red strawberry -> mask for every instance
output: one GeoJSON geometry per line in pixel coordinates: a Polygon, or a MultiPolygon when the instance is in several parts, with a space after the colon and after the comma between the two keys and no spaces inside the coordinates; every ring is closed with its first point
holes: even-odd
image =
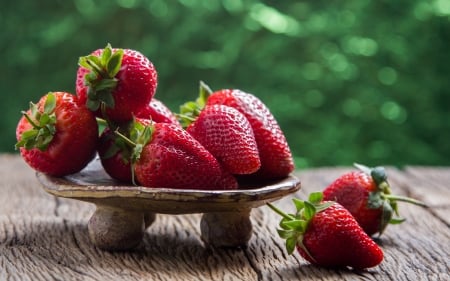
{"type": "Polygon", "coordinates": [[[103,167],[107,174],[113,178],[122,182],[127,183],[132,183],[133,176],[132,172],[131,161],[131,154],[132,148],[121,138],[116,135],[114,131],[109,128],[105,128],[100,137],[97,150],[103,167]]]}
{"type": "Polygon", "coordinates": [[[181,189],[235,189],[238,187],[236,181],[232,175],[224,171],[217,160],[197,141],[183,129],[173,124],[165,123],[154,123],[149,125],[138,119],[131,128],[129,135],[129,142],[134,144],[134,150],[132,156],[132,163],[136,179],[139,184],[149,187],[161,187],[181,189]]]}
{"type": "Polygon", "coordinates": [[[181,111],[180,117],[182,125],[186,128],[187,132],[193,136],[198,141],[223,165],[226,170],[233,174],[250,174],[256,172],[261,166],[257,145],[250,124],[244,115],[235,109],[224,105],[213,105],[204,107],[205,102],[209,94],[204,84],[200,83],[200,97],[194,102],[188,102],[180,107],[181,111]]]}
{"type": "Polygon", "coordinates": [[[296,247],[301,256],[313,264],[328,267],[351,267],[355,269],[363,269],[373,267],[381,263],[383,259],[383,253],[379,246],[367,235],[348,211],[338,203],[331,201],[322,201],[322,193],[311,193],[308,201],[293,200],[297,209],[295,214],[286,214],[269,203],[268,206],[283,217],[280,223],[279,236],[286,240],[286,248],[291,255],[296,247]]]}
{"type": "Polygon", "coordinates": [[[171,123],[176,125],[181,126],[178,120],[176,115],[162,102],[154,98],[149,102],[149,104],[136,113],[136,117],[139,118],[150,119],[158,123],[171,123]]]}
{"type": "Polygon", "coordinates": [[[131,120],[134,114],[136,113],[149,103],[155,93],[157,85],[157,73],[152,63],[144,55],[137,51],[129,49],[113,49],[109,45],[104,49],[99,49],[88,55],[79,59],[79,67],[77,72],[76,87],[76,91],[81,103],[85,104],[100,117],[116,122],[123,122],[131,120]]]}
{"type": "Polygon", "coordinates": [[[236,109],[244,115],[248,120],[252,128],[258,148],[261,162],[261,168],[251,177],[254,179],[265,180],[281,178],[285,177],[294,170],[294,165],[292,155],[284,134],[283,133],[274,117],[265,104],[254,95],[238,90],[225,89],[212,93],[207,100],[206,105],[220,104],[232,107],[236,109]]]}
{"type": "Polygon", "coordinates": [[[386,227],[389,223],[396,224],[403,222],[405,219],[393,217],[394,213],[398,215],[397,205],[397,201],[404,201],[424,206],[423,203],[413,199],[394,195],[392,195],[385,171],[383,167],[378,167],[371,169],[362,165],[354,164],[362,170],[346,173],[337,179],[327,187],[323,192],[325,200],[333,200],[339,203],[347,209],[355,218],[368,235],[372,235],[376,233],[382,234],[386,227]]]}
{"type": "Polygon", "coordinates": [[[78,104],[77,97],[65,92],[53,92],[43,96],[37,104],[30,103],[30,110],[24,113],[18,124],[16,131],[16,135],[17,141],[16,148],[20,148],[20,152],[25,161],[35,170],[54,176],[62,176],[80,171],[94,157],[98,134],[98,126],[94,115],[86,108],[78,104]]]}

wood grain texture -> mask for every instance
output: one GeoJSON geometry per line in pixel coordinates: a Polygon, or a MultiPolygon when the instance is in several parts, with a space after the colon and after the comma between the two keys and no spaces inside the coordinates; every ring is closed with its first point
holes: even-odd
{"type": "MultiPolygon", "coordinates": [[[[200,238],[200,214],[178,215],[157,215],[155,222],[147,229],[142,244],[133,252],[108,252],[99,250],[90,243],[86,224],[96,207],[92,204],[68,199],[57,198],[45,193],[36,180],[34,172],[16,155],[0,155],[0,193],[0,280],[331,280],[449,280],[450,262],[450,234],[448,220],[448,178],[450,168],[409,167],[404,170],[389,168],[388,173],[396,193],[412,196],[425,201],[433,207],[426,209],[405,204],[400,205],[401,215],[408,219],[401,225],[389,226],[384,235],[377,241],[385,252],[385,259],[380,266],[360,272],[326,269],[310,265],[297,254],[288,257],[283,242],[276,234],[276,228],[280,218],[267,207],[263,206],[252,211],[253,235],[246,249],[218,249],[206,248],[200,238]],[[428,192],[422,192],[426,186],[428,192]]],[[[302,190],[274,203],[285,211],[292,211],[291,197],[305,198],[309,192],[321,190],[334,179],[352,168],[342,167],[324,168],[299,171],[298,175],[302,182],[302,190]]]]}

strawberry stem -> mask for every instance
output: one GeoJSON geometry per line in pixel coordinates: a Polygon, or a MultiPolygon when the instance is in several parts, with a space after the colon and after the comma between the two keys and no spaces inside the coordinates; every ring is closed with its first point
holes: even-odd
{"type": "Polygon", "coordinates": [[[382,197],[389,200],[396,201],[405,202],[420,206],[427,208],[428,206],[427,204],[421,201],[408,197],[398,195],[386,194],[384,195],[382,195],[382,197]]]}
{"type": "Polygon", "coordinates": [[[266,203],[267,206],[269,207],[278,214],[284,218],[289,220],[293,220],[295,219],[294,217],[290,215],[285,213],[270,203],[266,203]]]}
{"type": "Polygon", "coordinates": [[[134,142],[129,138],[123,134],[119,131],[119,128],[115,128],[117,129],[114,132],[114,133],[125,141],[129,146],[134,147],[136,146],[136,143],[134,142]]]}

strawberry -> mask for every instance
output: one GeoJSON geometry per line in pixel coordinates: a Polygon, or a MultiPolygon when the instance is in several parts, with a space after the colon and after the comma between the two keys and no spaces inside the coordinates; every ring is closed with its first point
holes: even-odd
{"type": "Polygon", "coordinates": [[[180,107],[181,111],[180,117],[181,123],[188,133],[198,141],[223,165],[226,170],[235,175],[242,174],[250,174],[255,172],[259,169],[261,165],[257,146],[251,126],[245,116],[234,108],[223,105],[212,105],[204,107],[205,101],[208,96],[207,88],[201,82],[200,87],[200,97],[194,102],[188,102],[180,107]]]}
{"type": "Polygon", "coordinates": [[[235,109],[224,105],[212,105],[204,108],[195,121],[186,128],[187,132],[193,136],[197,140],[218,159],[221,164],[232,174],[250,174],[256,172],[261,166],[258,150],[251,126],[245,116],[235,109]]]}
{"type": "Polygon", "coordinates": [[[254,180],[268,180],[281,178],[285,177],[295,169],[291,152],[285,137],[275,118],[265,104],[254,95],[235,89],[224,89],[212,93],[207,99],[206,106],[220,104],[235,108],[245,116],[251,125],[258,148],[261,165],[260,169],[249,178],[254,180]]]}
{"type": "Polygon", "coordinates": [[[103,49],[99,49],[87,56],[81,57],[80,56],[76,82],[76,91],[81,103],[85,104],[91,110],[95,112],[97,116],[119,123],[132,120],[133,115],[149,103],[155,93],[157,85],[157,73],[151,61],[141,53],[137,51],[129,49],[113,49],[109,44],[103,49]]]}
{"type": "Polygon", "coordinates": [[[115,179],[125,183],[132,183],[133,176],[131,164],[130,160],[131,154],[131,149],[127,143],[121,138],[116,135],[108,126],[102,133],[99,139],[98,144],[97,150],[101,161],[102,166],[109,176],[115,179]]]}
{"type": "Polygon", "coordinates": [[[134,115],[139,118],[150,119],[158,123],[170,123],[175,124],[181,126],[176,116],[164,103],[157,99],[153,98],[148,105],[144,107],[134,115]]]}
{"type": "Polygon", "coordinates": [[[166,123],[155,123],[148,121],[137,119],[130,128],[129,138],[116,131],[116,133],[126,140],[133,148],[131,159],[134,170],[134,175],[138,183],[147,187],[162,187],[180,189],[235,189],[238,187],[236,181],[232,175],[223,170],[219,163],[203,146],[184,130],[177,125],[166,123]]]}
{"type": "Polygon", "coordinates": [[[93,158],[98,137],[98,127],[95,117],[92,112],[83,106],[79,106],[76,96],[65,92],[51,92],[41,98],[37,104],[30,103],[30,109],[24,113],[18,124],[16,130],[16,139],[17,137],[16,149],[20,149],[21,156],[32,168],[40,172],[55,176],[62,176],[80,171],[93,158]]]}
{"type": "Polygon", "coordinates": [[[413,199],[391,194],[390,186],[387,180],[387,176],[384,167],[369,168],[363,165],[355,164],[361,170],[357,171],[352,171],[341,176],[324,189],[323,193],[325,200],[333,200],[339,203],[347,209],[355,218],[368,235],[372,235],[378,233],[381,235],[389,223],[396,224],[403,222],[404,218],[394,217],[394,214],[398,215],[397,201],[403,201],[424,206],[423,203],[413,199]]]}
{"type": "Polygon", "coordinates": [[[321,192],[310,194],[309,201],[302,201],[297,199],[293,199],[296,209],[296,214],[286,214],[268,202],[269,207],[283,217],[280,223],[280,228],[278,232],[281,238],[286,239],[286,247],[289,254],[292,254],[296,248],[300,255],[308,261],[313,264],[326,267],[350,267],[357,270],[373,267],[381,263],[383,259],[383,253],[379,246],[368,236],[358,224],[352,215],[341,204],[331,201],[322,201],[323,196],[321,192]]]}

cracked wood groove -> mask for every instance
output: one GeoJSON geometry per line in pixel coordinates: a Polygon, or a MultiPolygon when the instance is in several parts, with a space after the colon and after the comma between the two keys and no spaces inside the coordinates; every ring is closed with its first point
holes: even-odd
{"type": "MultiPolygon", "coordinates": [[[[283,243],[275,233],[279,218],[265,206],[252,210],[253,235],[247,248],[239,250],[205,248],[200,238],[200,214],[180,215],[157,215],[156,221],[146,232],[142,243],[135,251],[114,253],[102,251],[92,246],[87,233],[87,223],[95,208],[91,203],[53,197],[43,191],[36,179],[34,172],[16,155],[0,155],[0,246],[0,280],[331,280],[449,280],[450,262],[450,167],[408,167],[403,170],[388,168],[388,176],[395,193],[407,195],[424,201],[432,207],[427,209],[400,203],[400,213],[408,220],[400,225],[390,226],[379,241],[386,258],[380,266],[361,272],[346,270],[329,270],[309,265],[297,254],[287,256],[283,243]]],[[[293,196],[304,198],[308,192],[321,190],[335,178],[352,168],[344,167],[301,170],[297,174],[302,182],[302,189],[294,195],[273,203],[286,211],[292,211],[291,200],[293,196]]]]}

